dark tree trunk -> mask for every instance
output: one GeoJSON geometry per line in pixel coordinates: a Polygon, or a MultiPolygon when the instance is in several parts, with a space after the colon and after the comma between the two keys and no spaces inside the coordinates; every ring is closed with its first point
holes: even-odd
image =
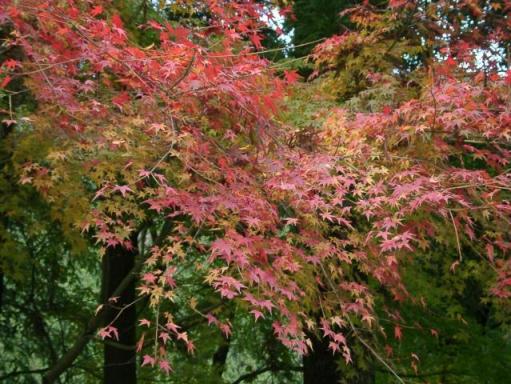
{"type": "MultiPolygon", "coordinates": [[[[6,184],[4,188],[0,190],[0,196],[7,196],[10,194],[16,194],[17,186],[17,178],[12,174],[12,170],[10,166],[12,152],[12,148],[8,143],[6,146],[6,140],[9,134],[13,131],[15,124],[11,123],[6,123],[3,121],[12,119],[11,112],[14,114],[16,108],[25,103],[29,103],[31,99],[29,93],[24,91],[23,78],[21,77],[14,77],[7,86],[7,90],[11,92],[8,96],[1,101],[0,106],[0,171],[4,173],[6,184]]],[[[17,61],[22,61],[24,54],[20,46],[11,46],[6,44],[0,46],[0,64],[9,59],[14,59],[17,61]]],[[[4,214],[0,214],[0,248],[5,241],[5,236],[3,232],[7,231],[9,224],[8,216],[4,214]]],[[[13,26],[9,23],[0,24],[0,41],[6,41],[10,38],[13,26]]],[[[2,300],[4,293],[4,272],[0,267],[0,310],[2,306],[2,300]]],[[[9,276],[6,270],[6,275],[9,276]]]]}
{"type": "MultiPolygon", "coordinates": [[[[344,372],[337,366],[341,358],[338,354],[334,355],[328,347],[328,340],[319,340],[315,335],[310,335],[314,348],[303,360],[304,384],[335,384],[340,383],[344,372]]],[[[375,384],[375,373],[372,359],[368,362],[369,368],[359,369],[353,364],[348,368],[356,370],[356,374],[348,382],[351,384],[375,384]]]]}
{"type": "Polygon", "coordinates": [[[358,374],[356,378],[353,380],[353,384],[374,384],[376,380],[374,365],[372,365],[368,368],[370,369],[358,370],[358,374]]]}
{"type": "MultiPolygon", "coordinates": [[[[118,330],[119,340],[113,340],[105,342],[104,349],[104,384],[135,384],[137,380],[136,371],[137,366],[135,346],[136,342],[136,306],[132,305],[122,310],[127,305],[131,304],[135,299],[135,281],[133,280],[118,298],[113,300],[105,311],[105,326],[118,316],[112,325],[118,330]]],[[[103,260],[103,301],[107,301],[120,283],[133,269],[137,252],[136,247],[131,250],[127,250],[121,247],[108,248],[103,260]]]]}
{"type": "Polygon", "coordinates": [[[303,358],[304,384],[336,384],[340,382],[341,378],[340,372],[337,368],[337,362],[338,356],[333,355],[332,351],[328,347],[328,342],[325,340],[321,340],[316,337],[317,336],[311,335],[313,350],[303,358]]]}
{"type": "Polygon", "coordinates": [[[229,342],[226,339],[225,342],[218,347],[218,348],[213,355],[212,360],[213,366],[217,372],[219,377],[221,378],[224,371],[227,358],[229,352],[230,346],[229,342]]]}
{"type": "Polygon", "coordinates": [[[0,312],[1,310],[3,301],[4,287],[4,275],[0,267],[0,312]]]}

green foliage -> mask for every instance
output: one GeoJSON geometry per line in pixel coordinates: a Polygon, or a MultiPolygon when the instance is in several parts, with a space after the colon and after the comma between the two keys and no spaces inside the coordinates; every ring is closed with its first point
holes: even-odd
{"type": "MultiPolygon", "coordinates": [[[[381,352],[388,356],[394,367],[402,376],[411,382],[424,383],[500,383],[506,381],[506,373],[511,364],[510,354],[509,321],[502,321],[502,315],[506,313],[506,307],[498,300],[486,294],[488,287],[493,282],[493,272],[489,264],[481,263],[477,255],[465,250],[464,254],[466,258],[454,271],[452,264],[457,259],[457,254],[438,244],[429,253],[416,255],[403,269],[407,286],[414,301],[395,308],[390,301],[382,306],[388,313],[399,314],[397,321],[392,321],[393,325],[382,324],[387,330],[388,338],[381,341],[388,346],[381,352]],[[401,327],[402,337],[399,341],[393,335],[395,326],[401,327]]],[[[379,372],[377,383],[391,383],[395,380],[386,372],[379,372]]]]}
{"type": "MultiPolygon", "coordinates": [[[[356,1],[348,0],[295,0],[292,8],[293,14],[287,17],[285,23],[285,28],[288,33],[292,33],[293,45],[300,45],[310,43],[343,32],[344,25],[349,24],[348,19],[339,15],[342,11],[356,4],[356,1]]],[[[293,49],[293,55],[297,57],[301,57],[310,53],[314,45],[307,45],[293,49]]]]}

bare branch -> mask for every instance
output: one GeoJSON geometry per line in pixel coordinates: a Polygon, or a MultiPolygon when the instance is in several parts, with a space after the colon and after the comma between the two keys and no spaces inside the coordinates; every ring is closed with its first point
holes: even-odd
{"type": "Polygon", "coordinates": [[[231,384],[239,384],[246,380],[250,380],[266,372],[292,371],[300,372],[304,371],[302,366],[290,366],[278,367],[270,366],[266,366],[260,368],[256,370],[242,375],[231,384]]]}
{"type": "Polygon", "coordinates": [[[27,370],[13,371],[5,375],[1,376],[0,377],[0,381],[2,382],[5,380],[18,376],[36,374],[41,374],[49,370],[48,366],[47,368],[43,368],[31,370],[27,370]]]}
{"type": "MultiPolygon", "coordinates": [[[[106,301],[101,308],[89,321],[84,331],[75,341],[72,347],[50,368],[43,378],[43,383],[46,384],[54,383],[63,372],[70,367],[86,346],[90,339],[94,337],[96,331],[101,324],[104,310],[108,305],[108,301],[106,301]]],[[[132,269],[121,282],[112,295],[112,297],[120,296],[122,293],[136,277],[143,262],[142,257],[140,260],[132,269]]]]}

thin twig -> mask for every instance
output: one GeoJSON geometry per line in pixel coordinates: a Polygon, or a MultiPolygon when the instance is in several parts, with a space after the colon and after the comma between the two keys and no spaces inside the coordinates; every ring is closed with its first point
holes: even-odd
{"type": "MultiPolygon", "coordinates": [[[[351,320],[347,315],[347,319],[349,323],[354,335],[384,366],[388,369],[388,371],[392,373],[401,384],[405,384],[405,382],[391,366],[371,347],[360,335],[358,331],[355,327],[351,321],[351,320]]],[[[333,283],[330,278],[326,272],[322,263],[320,265],[324,275],[328,282],[332,290],[339,301],[341,300],[333,283]]]]}
{"type": "Polygon", "coordinates": [[[459,258],[460,263],[463,259],[461,248],[460,240],[457,227],[452,213],[450,209],[448,210],[453,226],[455,231],[455,235],[459,257],[459,258]]]}

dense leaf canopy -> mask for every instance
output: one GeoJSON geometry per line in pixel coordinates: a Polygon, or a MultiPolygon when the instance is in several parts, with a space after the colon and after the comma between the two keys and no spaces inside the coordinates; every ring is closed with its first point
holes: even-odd
{"type": "MultiPolygon", "coordinates": [[[[3,121],[1,189],[10,193],[0,206],[1,273],[7,275],[11,291],[31,279],[30,287],[15,301],[20,308],[0,311],[11,329],[19,326],[13,317],[23,313],[38,339],[55,340],[54,323],[69,319],[60,329],[65,338],[78,338],[74,347],[52,348],[45,379],[51,383],[75,361],[92,334],[106,345],[121,340],[125,331],[119,324],[130,308],[137,308],[137,343],[134,347],[141,357],[142,374],[186,383],[197,379],[188,364],[195,364],[213,382],[230,377],[237,383],[270,373],[284,380],[296,380],[300,357],[324,349],[339,359],[345,382],[418,379],[458,375],[471,384],[482,377],[500,383],[511,363],[508,357],[488,362],[491,373],[460,367],[460,362],[445,357],[463,345],[473,354],[509,355],[506,325],[511,293],[510,231],[511,83],[507,65],[511,3],[469,1],[301,2],[282,7],[267,2],[208,0],[141,3],[142,16],[135,11],[138,2],[1,0],[0,22],[6,30],[3,46],[19,52],[3,60],[0,71],[3,121]],[[135,260],[117,289],[106,289],[108,268],[103,263],[103,300],[96,309],[90,301],[80,305],[80,292],[94,289],[101,263],[114,255],[132,255],[135,260]],[[295,31],[296,56],[311,52],[307,57],[271,61],[267,53],[284,51],[276,45],[265,47],[283,16],[295,31]],[[264,364],[238,379],[225,366],[228,352],[264,364]],[[136,279],[137,298],[125,303],[123,292],[136,279]],[[74,316],[91,319],[82,339],[74,316]],[[319,22],[317,30],[307,31],[305,14],[319,22]],[[310,71],[294,72],[297,62],[310,71]],[[44,277],[56,281],[46,287],[44,277]]],[[[11,354],[20,353],[21,334],[9,348],[11,354]]]]}

